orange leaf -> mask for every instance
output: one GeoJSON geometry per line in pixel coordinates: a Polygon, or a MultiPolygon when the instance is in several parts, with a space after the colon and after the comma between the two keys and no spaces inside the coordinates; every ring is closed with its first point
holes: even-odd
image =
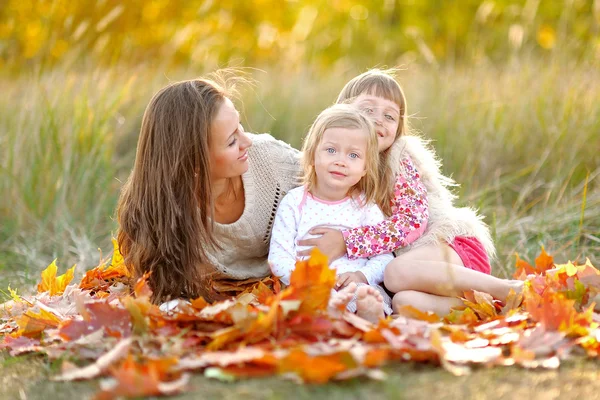
{"type": "Polygon", "coordinates": [[[41,274],[42,281],[39,283],[37,288],[39,293],[48,292],[52,296],[63,293],[66,287],[71,281],[73,279],[75,266],[71,268],[64,274],[57,277],[57,269],[56,260],[54,260],[41,274]]]}
{"type": "Polygon", "coordinates": [[[57,328],[61,320],[56,315],[45,310],[41,309],[39,313],[37,313],[31,310],[26,311],[16,322],[19,327],[18,331],[11,336],[15,337],[25,336],[32,338],[40,336],[43,331],[48,328],[57,328]]]}
{"type": "Polygon", "coordinates": [[[525,277],[530,274],[534,274],[535,272],[535,268],[530,265],[530,264],[523,260],[519,257],[518,253],[515,253],[516,259],[516,270],[513,276],[514,279],[520,279],[525,277]]]}
{"type": "Polygon", "coordinates": [[[444,317],[444,321],[448,323],[461,325],[464,324],[473,324],[479,322],[479,318],[472,309],[468,307],[462,310],[456,309],[452,309],[451,312],[444,317]]]}
{"type": "Polygon", "coordinates": [[[575,300],[566,298],[562,293],[547,290],[541,295],[532,290],[526,290],[524,294],[524,308],[530,315],[533,320],[541,324],[548,330],[559,331],[578,336],[586,335],[590,326],[593,321],[593,310],[591,307],[587,310],[580,313],[574,308],[575,300]]]}
{"type": "MultiPolygon", "coordinates": [[[[309,260],[297,262],[295,268],[292,272],[290,279],[290,287],[292,290],[286,293],[291,294],[290,299],[301,299],[302,303],[298,311],[310,313],[319,310],[326,310],[331,293],[336,281],[336,271],[328,267],[327,257],[322,254],[316,247],[312,252],[309,260]]],[[[286,294],[285,290],[282,294],[286,294]]]]}
{"type": "Polygon", "coordinates": [[[390,350],[386,348],[381,348],[379,349],[372,349],[367,353],[363,362],[364,366],[369,368],[373,368],[382,366],[390,357],[390,350]]]}
{"type": "Polygon", "coordinates": [[[136,362],[133,356],[129,355],[119,367],[114,367],[110,369],[111,374],[116,381],[116,385],[107,390],[102,391],[96,395],[95,399],[111,399],[119,397],[135,397],[148,396],[171,395],[183,390],[187,384],[187,374],[179,377],[171,371],[178,361],[174,358],[154,359],[146,360],[141,363],[136,362]],[[175,380],[171,379],[174,375],[178,378],[175,380]]]}
{"type": "Polygon", "coordinates": [[[553,268],[554,264],[553,257],[547,254],[543,246],[542,247],[541,254],[535,259],[536,271],[537,272],[541,274],[542,273],[549,269],[553,268]]]}
{"type": "Polygon", "coordinates": [[[324,356],[316,356],[312,357],[308,355],[303,351],[299,349],[295,349],[280,361],[279,368],[279,373],[295,372],[305,383],[326,383],[341,372],[358,366],[351,354],[347,352],[342,352],[324,356]]]}
{"type": "Polygon", "coordinates": [[[440,321],[440,317],[435,314],[431,312],[424,312],[410,305],[403,305],[398,311],[399,314],[407,317],[428,322],[433,323],[440,321]]]}

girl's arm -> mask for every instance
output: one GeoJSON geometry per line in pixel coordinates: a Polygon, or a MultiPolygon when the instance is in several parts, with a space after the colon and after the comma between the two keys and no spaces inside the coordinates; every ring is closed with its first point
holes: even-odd
{"type": "MultiPolygon", "coordinates": [[[[384,253],[386,254],[381,254],[370,257],[364,267],[362,267],[360,271],[364,274],[367,280],[370,285],[376,285],[382,283],[384,279],[384,270],[388,263],[393,260],[394,256],[390,253],[384,253]]],[[[380,209],[375,205],[369,205],[364,207],[364,214],[362,220],[362,225],[375,225],[384,221],[384,216],[380,209]]]]}
{"type": "Polygon", "coordinates": [[[282,200],[277,210],[273,225],[268,258],[272,273],[280,278],[284,284],[289,285],[291,273],[294,270],[296,261],[296,247],[295,242],[297,234],[296,214],[295,213],[296,207],[294,207],[291,201],[291,196],[287,195],[282,200]]]}
{"type": "Polygon", "coordinates": [[[390,253],[395,250],[408,245],[417,239],[424,233],[429,216],[427,196],[427,191],[412,161],[407,157],[402,160],[405,176],[399,175],[394,188],[394,196],[391,216],[380,223],[342,231],[347,253],[350,259],[369,257],[381,254],[390,253]]]}

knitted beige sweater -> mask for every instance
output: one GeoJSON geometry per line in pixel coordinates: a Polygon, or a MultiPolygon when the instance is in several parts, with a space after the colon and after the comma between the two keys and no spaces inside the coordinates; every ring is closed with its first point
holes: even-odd
{"type": "Polygon", "coordinates": [[[234,279],[242,279],[264,277],[271,273],[267,260],[272,227],[278,205],[287,192],[300,184],[299,178],[301,173],[300,152],[287,144],[267,134],[255,135],[250,134],[254,144],[249,148],[249,169],[242,177],[245,194],[245,208],[240,218],[232,224],[215,224],[214,232],[221,249],[216,249],[208,254],[210,262],[227,277],[234,279]]]}

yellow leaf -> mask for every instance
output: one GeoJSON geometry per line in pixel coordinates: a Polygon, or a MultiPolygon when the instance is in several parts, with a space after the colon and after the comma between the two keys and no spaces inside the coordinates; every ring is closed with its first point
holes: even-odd
{"type": "Polygon", "coordinates": [[[20,296],[18,295],[17,290],[13,290],[10,286],[8,286],[8,290],[13,300],[17,303],[23,302],[20,296]]]}
{"type": "Polygon", "coordinates": [[[576,275],[578,273],[579,269],[574,265],[570,262],[569,262],[563,267],[565,267],[565,271],[567,275],[567,276],[571,277],[576,275]]]}
{"type": "Polygon", "coordinates": [[[118,243],[116,239],[112,238],[113,249],[114,249],[112,258],[111,262],[111,266],[114,267],[123,264],[124,260],[123,257],[120,252],[119,249],[118,243]]]}
{"type": "Polygon", "coordinates": [[[17,332],[12,334],[12,336],[17,337],[23,336],[30,337],[38,337],[46,328],[56,328],[61,321],[57,316],[43,309],[41,309],[39,313],[29,310],[16,320],[17,325],[19,326],[19,330],[17,332]]]}
{"type": "Polygon", "coordinates": [[[72,281],[74,274],[75,265],[71,268],[64,274],[57,277],[57,270],[56,259],[41,273],[42,281],[38,285],[38,293],[49,292],[50,296],[61,294],[63,293],[67,285],[72,281]]]}

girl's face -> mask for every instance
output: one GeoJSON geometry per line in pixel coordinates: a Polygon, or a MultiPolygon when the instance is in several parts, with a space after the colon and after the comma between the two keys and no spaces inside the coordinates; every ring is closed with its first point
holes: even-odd
{"type": "Polygon", "coordinates": [[[317,180],[314,194],[325,200],[340,200],[347,195],[349,190],[366,174],[366,161],[368,132],[360,129],[330,128],[325,130],[320,143],[317,147],[314,160],[314,166],[317,180]]]}
{"type": "Polygon", "coordinates": [[[248,149],[252,144],[250,137],[246,135],[239,121],[239,114],[230,100],[225,98],[211,124],[210,134],[211,136],[210,157],[212,176],[213,180],[229,178],[240,176],[248,170],[248,149]]]}
{"type": "Polygon", "coordinates": [[[369,94],[360,94],[352,103],[367,114],[371,119],[374,122],[378,138],[379,152],[387,150],[395,141],[400,121],[400,108],[396,103],[387,99],[369,94]]]}

